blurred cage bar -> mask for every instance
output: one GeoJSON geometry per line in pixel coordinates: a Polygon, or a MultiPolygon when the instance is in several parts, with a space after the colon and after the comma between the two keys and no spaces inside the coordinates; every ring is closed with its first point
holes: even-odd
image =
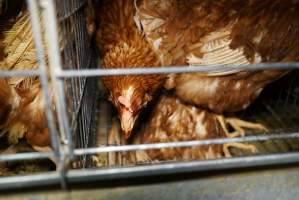
{"type": "MultiPolygon", "coordinates": [[[[110,107],[99,106],[106,109],[95,112],[95,107],[98,100],[97,83],[99,77],[105,75],[168,73],[193,72],[220,71],[229,66],[194,67],[168,67],[145,69],[88,69],[97,67],[97,62],[89,44],[86,29],[84,15],[84,7],[85,1],[75,0],[54,1],[48,0],[28,0],[30,11],[35,24],[38,20],[38,16],[35,12],[38,4],[45,16],[45,31],[49,41],[49,63],[51,70],[51,77],[56,91],[57,109],[59,121],[59,131],[60,141],[57,155],[59,156],[61,163],[56,172],[49,172],[33,175],[0,178],[0,189],[47,185],[62,183],[81,183],[85,181],[103,180],[120,178],[173,173],[237,168],[278,164],[299,163],[299,153],[295,151],[279,151],[272,154],[236,157],[222,159],[164,163],[145,165],[114,167],[92,168],[89,156],[96,154],[106,154],[110,152],[121,152],[174,147],[191,147],[195,145],[221,144],[229,142],[266,142],[270,140],[299,140],[298,97],[299,93],[298,72],[292,73],[276,83],[268,87],[261,97],[248,111],[239,113],[243,118],[260,122],[264,121],[267,126],[272,127],[269,134],[261,135],[251,135],[241,138],[231,138],[152,144],[108,146],[105,137],[95,135],[97,121],[94,115],[106,115],[108,119],[101,119],[104,125],[100,127],[103,133],[109,129],[110,118],[109,113],[110,107]],[[68,158],[75,160],[72,156],[79,157],[80,167],[90,168],[92,169],[71,169],[67,166],[68,158]],[[62,38],[63,48],[61,53],[59,49],[60,43],[58,38],[62,38]],[[100,138],[101,146],[95,147],[96,138],[100,138]]],[[[299,69],[299,63],[269,63],[237,67],[249,70],[286,68],[299,69]]],[[[35,29],[37,53],[41,54],[41,38],[35,29]]],[[[1,72],[1,76],[13,76],[17,74],[31,74],[27,72],[1,72]]],[[[27,158],[39,158],[40,154],[28,154],[27,158]]],[[[26,154],[16,154],[17,159],[24,159],[26,154]]],[[[41,63],[46,63],[40,54],[41,63]]],[[[46,77],[45,69],[41,76],[46,77]]],[[[55,135],[55,130],[50,133],[55,135]]],[[[104,99],[102,94],[100,100],[104,99]]],[[[34,29],[39,25],[34,25],[34,29]]],[[[47,116],[51,118],[51,113],[47,116]]],[[[6,160],[2,157],[1,161],[6,160]]]]}

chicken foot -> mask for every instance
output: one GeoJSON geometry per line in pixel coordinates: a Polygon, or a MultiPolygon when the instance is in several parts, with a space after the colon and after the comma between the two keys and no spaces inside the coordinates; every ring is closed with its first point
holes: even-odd
{"type": "Polygon", "coordinates": [[[224,116],[220,115],[218,115],[217,118],[218,121],[225,132],[226,136],[226,137],[231,138],[240,137],[244,137],[245,135],[245,130],[243,129],[249,129],[263,131],[267,131],[267,128],[263,125],[258,123],[254,123],[246,121],[236,118],[225,118],[224,116]],[[233,132],[229,132],[227,128],[227,125],[231,125],[234,130],[233,132]]]}
{"type": "Polygon", "coordinates": [[[232,157],[232,156],[229,149],[230,147],[234,147],[237,148],[251,151],[253,153],[257,153],[258,151],[258,150],[254,145],[248,144],[246,144],[234,142],[232,143],[227,143],[223,144],[223,148],[224,156],[227,157],[232,157]]]}
{"type": "MultiPolygon", "coordinates": [[[[245,137],[245,128],[258,130],[263,131],[267,131],[267,129],[264,125],[256,123],[254,123],[242,120],[235,118],[226,118],[221,115],[217,115],[217,119],[219,122],[224,131],[227,138],[245,137]],[[233,132],[229,132],[227,128],[227,125],[231,125],[234,130],[233,132]]],[[[241,143],[234,142],[232,143],[227,143],[223,145],[223,149],[225,157],[232,157],[230,152],[228,148],[233,147],[241,149],[249,150],[253,153],[257,153],[258,151],[256,147],[254,145],[241,143]]]]}

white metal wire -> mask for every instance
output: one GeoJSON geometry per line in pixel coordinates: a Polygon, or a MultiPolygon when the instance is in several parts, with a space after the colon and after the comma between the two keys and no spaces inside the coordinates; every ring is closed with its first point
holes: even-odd
{"type": "Polygon", "coordinates": [[[36,76],[40,75],[40,74],[39,70],[17,70],[19,71],[13,70],[15,71],[0,70],[0,75],[1,79],[3,77],[23,77],[27,76],[29,77],[36,76]]]}
{"type": "Polygon", "coordinates": [[[66,112],[66,105],[65,100],[64,85],[63,80],[58,78],[58,75],[62,68],[58,41],[58,33],[57,28],[56,13],[53,1],[49,0],[44,0],[40,2],[42,3],[44,17],[46,26],[45,25],[45,30],[47,42],[49,48],[48,53],[49,63],[51,78],[54,89],[55,97],[57,108],[57,113],[58,117],[61,140],[62,144],[67,145],[68,149],[64,149],[64,153],[68,155],[72,155],[72,139],[69,126],[68,119],[66,112]]]}
{"type": "Polygon", "coordinates": [[[74,149],[75,155],[90,154],[100,153],[115,152],[134,151],[154,149],[171,148],[188,147],[206,145],[219,144],[239,142],[247,142],[260,141],[264,141],[272,139],[289,139],[287,138],[299,139],[299,132],[294,132],[296,133],[289,133],[269,134],[265,135],[251,136],[231,138],[223,138],[211,139],[199,140],[187,141],[173,142],[161,143],[141,144],[131,145],[109,146],[93,148],[81,149],[74,149]]]}
{"type": "Polygon", "coordinates": [[[56,156],[58,156],[53,153],[49,152],[50,153],[33,152],[29,152],[27,153],[9,154],[4,154],[0,156],[0,162],[9,161],[17,161],[26,160],[39,159],[43,159],[56,156]]]}
{"type": "Polygon", "coordinates": [[[45,106],[48,124],[49,129],[51,138],[51,143],[55,153],[55,157],[56,161],[59,157],[60,153],[60,146],[59,141],[58,134],[56,130],[53,113],[52,113],[50,96],[49,91],[49,86],[46,66],[45,57],[45,53],[43,49],[42,42],[41,30],[39,22],[38,7],[35,1],[33,0],[28,0],[27,3],[29,8],[32,26],[32,31],[34,36],[36,49],[38,49],[37,53],[36,51],[38,61],[39,69],[38,67],[41,85],[45,103],[45,106]]]}
{"type": "MultiPolygon", "coordinates": [[[[126,178],[150,176],[150,175],[175,174],[185,172],[194,172],[226,169],[245,168],[256,166],[280,165],[298,162],[299,158],[299,153],[285,153],[281,154],[277,154],[260,156],[253,156],[229,158],[212,160],[206,160],[186,162],[180,162],[149,165],[145,165],[130,167],[124,167],[105,169],[74,170],[67,171],[66,177],[69,183],[81,183],[95,181],[117,180],[126,178]]],[[[30,187],[37,187],[53,185],[58,185],[60,181],[60,175],[55,172],[49,172],[42,174],[0,178],[0,190],[4,190],[13,188],[16,189],[22,189],[30,187]]]]}
{"type": "Polygon", "coordinates": [[[111,69],[101,69],[79,70],[64,70],[59,72],[58,75],[60,77],[70,78],[71,77],[78,77],[82,76],[86,77],[105,76],[124,75],[147,74],[158,74],[165,73],[163,74],[176,73],[193,73],[197,72],[204,73],[219,73],[234,70],[263,70],[286,69],[299,69],[299,62],[287,63],[280,63],[264,63],[245,65],[232,66],[228,65],[203,66],[175,66],[177,67],[169,66],[160,67],[142,68],[131,68],[123,69],[125,68],[111,69]]]}

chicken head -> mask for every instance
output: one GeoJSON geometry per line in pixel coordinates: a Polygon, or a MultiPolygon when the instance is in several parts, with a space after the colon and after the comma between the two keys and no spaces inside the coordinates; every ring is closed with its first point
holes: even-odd
{"type": "MultiPolygon", "coordinates": [[[[148,74],[146,75],[131,75],[107,76],[102,78],[103,83],[108,92],[109,99],[114,105],[118,112],[123,132],[126,139],[128,139],[134,126],[136,120],[142,109],[152,100],[158,89],[162,87],[164,83],[165,76],[160,74],[148,74]]],[[[107,68],[129,68],[146,67],[159,66],[158,60],[151,48],[143,39],[140,39],[130,44],[119,44],[105,55],[102,61],[102,67],[107,68]]]]}

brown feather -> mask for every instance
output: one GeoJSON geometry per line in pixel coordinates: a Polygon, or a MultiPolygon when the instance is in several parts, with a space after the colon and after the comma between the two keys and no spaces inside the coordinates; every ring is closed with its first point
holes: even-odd
{"type": "MultiPolygon", "coordinates": [[[[185,104],[171,94],[162,94],[157,101],[153,108],[146,117],[142,120],[140,129],[137,129],[130,141],[124,141],[121,136],[119,124],[114,119],[109,134],[109,145],[135,144],[144,144],[155,143],[174,142],[220,138],[225,137],[223,129],[217,120],[216,115],[206,110],[198,108],[194,106],[185,104]]],[[[215,159],[224,156],[224,149],[222,144],[217,145],[206,145],[190,147],[176,148],[169,148],[148,150],[124,153],[113,153],[109,154],[109,165],[129,165],[141,163],[143,164],[148,163],[168,161],[185,161],[205,159],[215,159]]]]}
{"type": "MultiPolygon", "coordinates": [[[[197,108],[193,106],[184,104],[178,99],[172,96],[162,95],[158,103],[152,111],[148,120],[137,134],[133,138],[135,144],[170,142],[181,141],[200,140],[225,137],[224,133],[214,114],[202,109],[197,108]]],[[[201,146],[189,148],[190,147],[182,148],[170,148],[158,150],[148,150],[144,152],[153,160],[159,161],[166,160],[181,160],[215,159],[223,156],[223,152],[222,145],[210,145],[206,146],[201,146]]]]}
{"type": "Polygon", "coordinates": [[[111,49],[120,42],[127,42],[131,47],[131,42],[140,37],[133,20],[134,13],[134,9],[133,0],[118,0],[112,2],[108,0],[103,0],[100,5],[98,9],[98,17],[100,20],[96,38],[97,45],[100,50],[102,55],[105,55],[107,51],[111,49]]]}
{"type": "MultiPolygon", "coordinates": [[[[100,18],[99,29],[96,36],[97,45],[101,53],[102,61],[102,68],[112,69],[115,68],[125,68],[148,67],[159,66],[160,62],[152,48],[152,47],[144,38],[141,32],[139,32],[134,22],[134,16],[135,10],[133,0],[124,0],[112,1],[104,0],[100,6],[99,11],[100,18]]],[[[102,81],[109,93],[109,98],[116,107],[121,115],[122,109],[123,109],[119,102],[118,97],[131,87],[133,92],[132,97],[129,99],[132,111],[134,116],[138,116],[141,109],[151,100],[152,100],[157,90],[163,86],[165,77],[164,75],[134,75],[130,76],[111,76],[103,77],[102,81]]]]}
{"type": "MultiPolygon", "coordinates": [[[[283,61],[284,62],[295,61],[299,60],[299,2],[290,0],[267,0],[262,2],[257,0],[243,1],[239,0],[235,1],[226,0],[216,1],[205,1],[195,0],[191,2],[175,0],[168,0],[164,1],[158,0],[151,1],[147,0],[141,0],[137,17],[142,25],[148,41],[155,45],[155,50],[161,54],[161,63],[168,65],[180,65],[191,64],[189,59],[191,54],[201,62],[209,53],[210,59],[205,60],[204,65],[221,64],[234,65],[254,63],[283,61]],[[215,38],[214,45],[210,52],[206,52],[202,48],[212,40],[211,35],[224,29],[229,32],[228,38],[215,38]],[[228,40],[227,46],[221,46],[220,42],[228,40]],[[210,36],[210,40],[205,39],[210,36]],[[231,56],[235,60],[230,60],[231,56]]],[[[177,96],[184,100],[220,113],[225,112],[233,112],[244,109],[256,98],[266,85],[276,80],[288,72],[283,70],[273,71],[240,72],[240,70],[233,71],[229,69],[221,73],[198,74],[184,74],[170,75],[165,87],[169,89],[174,89],[177,96]]]]}
{"type": "MultiPolygon", "coordinates": [[[[12,77],[5,79],[0,79],[0,119],[1,135],[6,134],[9,142],[13,144],[17,143],[19,139],[23,138],[26,134],[30,133],[31,137],[27,138],[29,143],[34,145],[50,143],[50,139],[47,134],[45,134],[44,139],[39,142],[37,140],[31,141],[32,135],[47,132],[47,122],[44,107],[44,101],[39,79],[36,77],[12,77]]],[[[37,69],[38,66],[31,27],[28,11],[22,11],[15,20],[12,20],[7,23],[1,17],[1,29],[2,37],[0,41],[2,41],[4,45],[4,49],[5,56],[0,65],[0,69],[4,70],[37,69]]],[[[50,90],[50,97],[53,105],[53,92],[50,90]]]]}
{"type": "Polygon", "coordinates": [[[166,57],[170,56],[172,58],[163,64],[168,65],[181,65],[186,63],[185,55],[189,54],[193,50],[189,48],[192,44],[197,43],[199,39],[208,33],[224,27],[237,17],[236,12],[237,9],[247,3],[235,1],[215,1],[203,0],[205,1],[169,0],[164,1],[158,0],[143,0],[139,8],[141,17],[146,21],[147,15],[153,16],[162,21],[160,26],[155,28],[150,32],[157,35],[158,37],[163,39],[159,48],[166,57]],[[176,51],[181,51],[180,56],[174,57],[176,51]]]}
{"type": "Polygon", "coordinates": [[[295,61],[299,59],[299,2],[291,0],[267,0],[263,1],[255,0],[251,0],[249,5],[245,7],[240,11],[238,19],[232,30],[231,35],[232,40],[231,45],[232,48],[244,48],[246,56],[250,59],[254,58],[254,53],[257,52],[262,56],[262,62],[289,61],[295,61]]]}
{"type": "Polygon", "coordinates": [[[11,88],[8,83],[6,79],[0,79],[0,115],[0,125],[6,123],[6,121],[7,121],[12,108],[11,101],[10,103],[12,93],[11,90],[11,88]]]}
{"type": "Polygon", "coordinates": [[[173,85],[175,85],[175,94],[187,102],[192,103],[211,110],[217,113],[230,113],[246,109],[260,94],[265,86],[284,75],[286,71],[269,71],[265,71],[252,73],[253,72],[242,72],[232,75],[216,77],[203,76],[199,74],[190,74],[178,75],[175,79],[173,85]]]}

